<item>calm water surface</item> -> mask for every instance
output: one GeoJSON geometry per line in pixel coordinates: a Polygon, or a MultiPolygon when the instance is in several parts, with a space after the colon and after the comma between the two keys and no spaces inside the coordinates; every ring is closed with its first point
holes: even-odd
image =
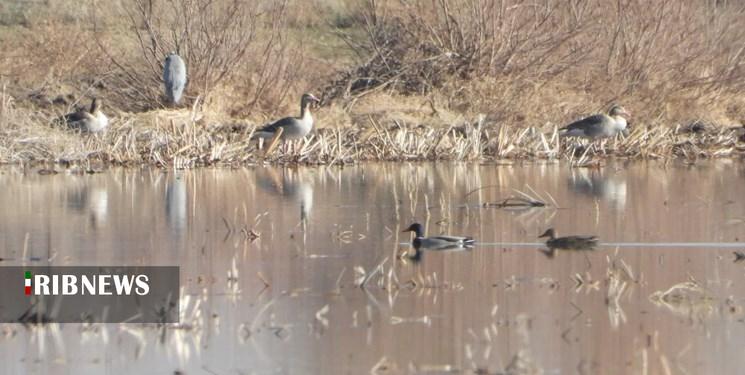
{"type": "Polygon", "coordinates": [[[691,166],[678,163],[615,163],[598,170],[570,168],[564,164],[492,165],[462,164],[377,164],[348,167],[223,169],[189,171],[113,170],[93,175],[40,175],[33,171],[5,169],[0,172],[0,265],[180,265],[183,290],[182,324],[162,330],[152,325],[51,325],[40,327],[0,324],[0,373],[98,374],[102,373],[213,374],[509,373],[514,374],[740,374],[745,364],[745,262],[735,263],[733,253],[745,248],[745,165],[722,161],[691,166]],[[471,235],[483,243],[469,251],[426,253],[419,263],[397,258],[408,248],[409,233],[399,233],[416,219],[426,225],[428,232],[471,235]],[[592,252],[560,252],[552,259],[544,255],[536,237],[550,226],[562,234],[597,234],[605,245],[592,252]],[[544,200],[550,207],[509,210],[483,206],[517,195],[519,191],[544,200]],[[365,288],[356,286],[367,277],[365,288]]]}

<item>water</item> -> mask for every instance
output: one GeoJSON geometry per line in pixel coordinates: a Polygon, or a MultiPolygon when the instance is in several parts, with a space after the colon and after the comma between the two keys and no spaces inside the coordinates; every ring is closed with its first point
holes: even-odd
{"type": "Polygon", "coordinates": [[[116,169],[94,175],[40,175],[30,170],[4,169],[0,175],[0,265],[179,265],[185,294],[182,324],[163,331],[152,325],[0,325],[0,373],[245,373],[471,373],[616,374],[739,373],[745,362],[745,328],[743,307],[745,262],[735,263],[733,252],[745,250],[745,165],[721,160],[692,166],[680,163],[613,163],[600,170],[578,169],[559,164],[493,165],[461,164],[374,164],[348,167],[223,169],[171,172],[154,169],[116,169]],[[418,263],[397,256],[408,249],[409,233],[399,233],[415,220],[425,224],[429,232],[471,235],[482,243],[469,251],[426,253],[418,263]],[[552,260],[539,251],[538,235],[551,226],[561,234],[596,234],[603,244],[593,252],[559,252],[552,260]],[[544,200],[550,207],[515,210],[482,207],[519,194],[516,190],[544,200]],[[382,264],[362,289],[356,284],[382,264]]]}

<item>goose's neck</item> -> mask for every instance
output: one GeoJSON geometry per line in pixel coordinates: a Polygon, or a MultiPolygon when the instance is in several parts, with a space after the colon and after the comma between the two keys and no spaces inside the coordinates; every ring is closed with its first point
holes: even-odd
{"type": "Polygon", "coordinates": [[[624,130],[627,126],[627,120],[623,117],[619,115],[612,116],[612,118],[613,118],[617,128],[620,130],[624,130]]]}
{"type": "Polygon", "coordinates": [[[309,104],[305,103],[304,102],[301,106],[301,113],[300,115],[301,119],[305,120],[308,119],[312,119],[312,117],[309,104]]]}

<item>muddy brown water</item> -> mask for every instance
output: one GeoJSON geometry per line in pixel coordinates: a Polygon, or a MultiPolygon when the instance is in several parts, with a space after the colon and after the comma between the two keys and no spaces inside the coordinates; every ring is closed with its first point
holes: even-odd
{"type": "Polygon", "coordinates": [[[181,325],[161,330],[151,325],[115,324],[86,326],[73,324],[26,327],[10,324],[0,325],[0,373],[166,373],[205,374],[295,373],[348,374],[371,373],[656,374],[739,374],[745,364],[745,262],[734,262],[734,251],[745,251],[745,167],[739,162],[720,161],[689,165],[681,163],[612,163],[599,170],[571,168],[564,164],[490,165],[464,164],[373,164],[348,167],[219,169],[167,172],[154,169],[109,171],[92,175],[40,175],[30,170],[3,169],[0,175],[0,265],[180,265],[183,290],[181,325]],[[426,252],[419,263],[396,258],[411,238],[402,229],[415,220],[425,223],[429,232],[471,235],[481,242],[468,252],[426,252]],[[603,245],[593,252],[559,252],[552,260],[539,251],[538,235],[551,226],[561,234],[596,234],[603,245]],[[549,207],[511,210],[482,207],[520,193],[544,199],[549,207]],[[356,285],[382,264],[362,289],[356,285]]]}

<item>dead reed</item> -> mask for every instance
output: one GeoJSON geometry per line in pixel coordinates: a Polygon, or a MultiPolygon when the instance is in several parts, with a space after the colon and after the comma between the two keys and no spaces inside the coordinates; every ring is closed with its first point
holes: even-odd
{"type": "Polygon", "coordinates": [[[426,161],[437,160],[474,161],[566,159],[578,165],[588,164],[601,155],[634,159],[680,158],[690,159],[720,157],[735,157],[745,155],[745,144],[739,141],[736,129],[715,128],[697,133],[662,126],[638,127],[627,137],[607,140],[602,147],[587,148],[580,140],[560,140],[555,126],[544,128],[508,126],[480,120],[441,128],[410,125],[399,121],[382,125],[370,117],[366,126],[316,129],[308,136],[292,145],[282,144],[274,150],[259,150],[256,141],[251,141],[254,125],[209,122],[196,109],[190,113],[159,112],[148,115],[124,114],[114,120],[109,130],[103,135],[78,134],[55,126],[52,119],[15,107],[12,97],[4,94],[0,97],[0,163],[48,163],[88,165],[151,165],[181,168],[215,165],[242,165],[260,163],[293,164],[345,164],[369,161],[426,161]]]}

